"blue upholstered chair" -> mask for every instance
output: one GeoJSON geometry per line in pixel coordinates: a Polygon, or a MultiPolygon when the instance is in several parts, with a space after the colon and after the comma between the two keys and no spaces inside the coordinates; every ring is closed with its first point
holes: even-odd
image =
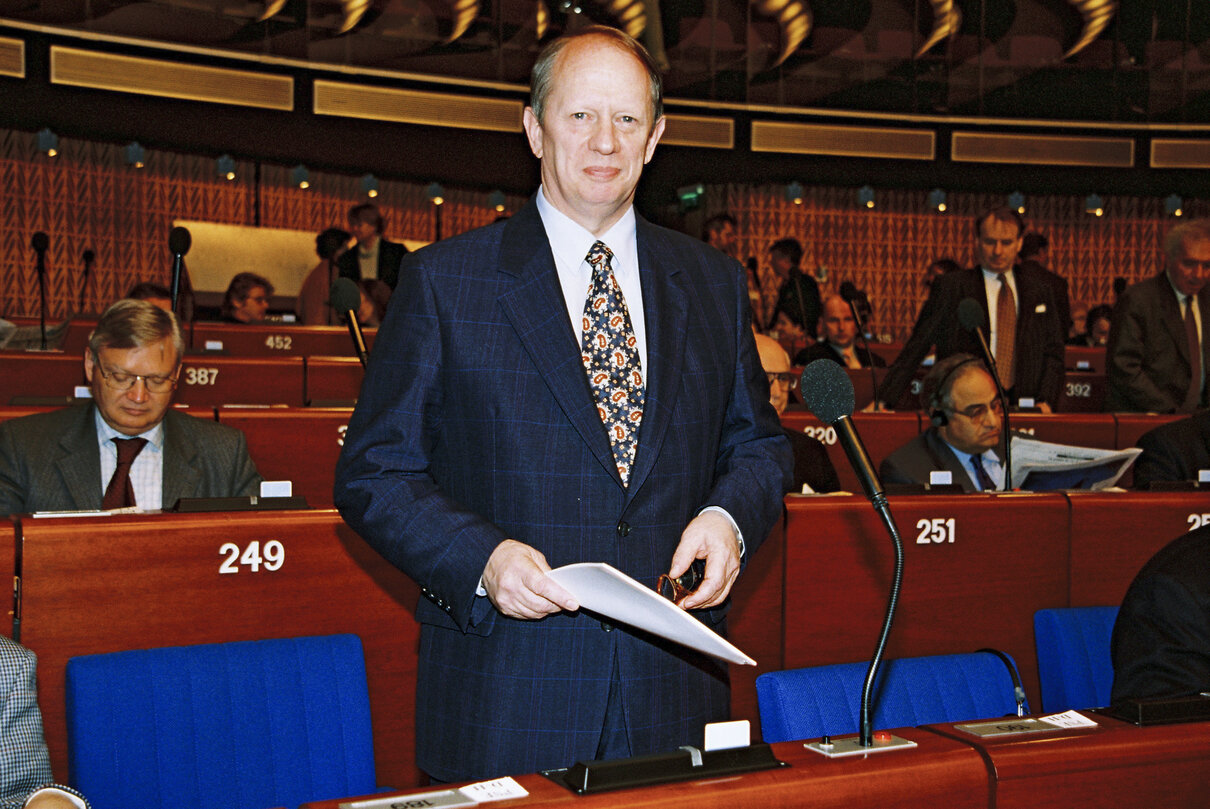
{"type": "Polygon", "coordinates": [[[128,651],[72,658],[66,669],[70,782],[87,796],[95,809],[259,809],[374,792],[375,784],[371,723],[362,644],[353,634],[128,651]]]}
{"type": "MultiPolygon", "coordinates": [[[[1012,659],[987,652],[908,658],[885,661],[874,688],[871,707],[873,728],[884,729],[945,722],[1016,716],[1019,702],[1028,713],[1012,659]]],[[[771,672],[759,676],[756,681],[763,740],[769,742],[815,738],[825,735],[841,735],[858,733],[861,691],[868,667],[868,661],[771,672]]]]}
{"type": "Polygon", "coordinates": [[[1040,609],[1033,617],[1043,711],[1053,713],[1073,709],[1103,707],[1109,704],[1113,679],[1110,645],[1113,628],[1118,612],[1118,606],[1040,609]]]}

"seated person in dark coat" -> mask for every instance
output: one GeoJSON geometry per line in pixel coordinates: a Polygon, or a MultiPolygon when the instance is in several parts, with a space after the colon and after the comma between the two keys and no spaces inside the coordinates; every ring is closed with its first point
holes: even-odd
{"type": "Polygon", "coordinates": [[[233,277],[225,294],[221,309],[222,321],[232,323],[255,324],[263,323],[269,308],[270,299],[274,293],[274,287],[268,279],[251,272],[241,272],[233,277]]]}
{"type": "Polygon", "coordinates": [[[1122,603],[1112,636],[1111,650],[1114,672],[1111,701],[1116,704],[1125,700],[1189,696],[1210,690],[1210,526],[1205,526],[1184,535],[1165,546],[1148,561],[1131,584],[1122,603]]]}
{"type": "Polygon", "coordinates": [[[933,471],[949,471],[955,484],[970,492],[1003,489],[1005,471],[1001,447],[1003,410],[994,382],[981,360],[971,355],[958,353],[946,358],[935,365],[922,381],[921,400],[927,403],[931,425],[929,429],[889,455],[880,466],[880,476],[883,483],[928,484],[933,471]]]}
{"type": "Polygon", "coordinates": [[[376,279],[382,281],[392,290],[396,287],[402,257],[409,251],[405,245],[387,240],[383,235],[385,228],[385,220],[378,207],[370,203],[363,203],[350,209],[348,215],[349,229],[356,240],[356,246],[340,255],[337,260],[340,276],[355,281],[366,279],[376,279]]]}
{"type": "Polygon", "coordinates": [[[1136,445],[1144,450],[1136,460],[1134,468],[1134,484],[1136,488],[1145,488],[1153,482],[1198,481],[1199,470],[1210,469],[1210,411],[1203,411],[1191,417],[1159,426],[1141,436],[1136,445]]]}
{"type": "MultiPolygon", "coordinates": [[[[783,427],[794,453],[794,472],[792,493],[804,492],[804,483],[811,492],[830,492],[840,490],[839,478],[823,444],[814,438],[801,432],[783,427]]],[[[767,336],[757,334],[756,340],[761,363],[769,378],[770,400],[779,416],[787,409],[790,387],[797,383],[798,375],[792,373],[788,355],[777,341],[767,336]]]]}
{"type": "Polygon", "coordinates": [[[137,507],[145,511],[171,507],[180,498],[256,495],[261,479],[249,455],[243,434],[203,416],[197,417],[172,410],[171,402],[179,377],[184,344],[175,316],[147,301],[121,299],[102,314],[84,352],[84,371],[92,392],[92,403],[0,422],[0,515],[41,511],[84,510],[137,507]]]}
{"type": "Polygon", "coordinates": [[[885,367],[887,362],[881,357],[856,346],[857,324],[848,303],[838,295],[830,295],[824,301],[820,320],[822,337],[821,341],[802,350],[795,356],[795,365],[804,366],[817,359],[828,359],[850,368],[873,367],[885,367]]]}

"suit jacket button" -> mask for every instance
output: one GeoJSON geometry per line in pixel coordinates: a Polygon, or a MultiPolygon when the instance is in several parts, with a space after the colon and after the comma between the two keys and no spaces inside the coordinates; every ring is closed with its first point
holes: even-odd
{"type": "Polygon", "coordinates": [[[603,631],[607,632],[611,632],[614,627],[610,624],[604,621],[600,621],[600,624],[603,631]]]}
{"type": "Polygon", "coordinates": [[[630,532],[630,527],[628,523],[624,521],[620,521],[617,526],[617,532],[618,536],[623,538],[627,537],[630,532]]]}

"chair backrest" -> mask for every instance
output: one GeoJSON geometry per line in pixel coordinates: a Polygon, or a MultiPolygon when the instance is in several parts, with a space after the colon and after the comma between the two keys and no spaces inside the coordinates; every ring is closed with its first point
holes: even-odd
{"type": "Polygon", "coordinates": [[[1053,713],[1073,709],[1104,707],[1109,704],[1113,680],[1110,642],[1118,611],[1116,606],[1040,609],[1034,616],[1034,628],[1043,711],[1053,713]]]}
{"type": "Polygon", "coordinates": [[[94,809],[261,809],[372,792],[375,788],[373,745],[364,658],[360,639],[353,634],[127,651],[71,658],[66,668],[70,782],[88,797],[94,809]]]}
{"type": "MultiPolygon", "coordinates": [[[[894,659],[883,663],[872,694],[871,714],[874,728],[884,729],[1016,715],[1018,699],[1024,699],[1014,680],[1016,669],[1011,657],[1004,655],[1012,667],[994,653],[978,653],[894,659]]],[[[756,682],[763,739],[767,742],[815,738],[825,735],[851,734],[858,732],[861,690],[868,668],[868,661],[771,672],[759,676],[756,682]]]]}

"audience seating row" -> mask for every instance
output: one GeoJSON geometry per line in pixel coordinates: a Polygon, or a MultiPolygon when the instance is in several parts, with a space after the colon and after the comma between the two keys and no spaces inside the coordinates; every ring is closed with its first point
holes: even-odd
{"type": "MultiPolygon", "coordinates": [[[[12,635],[39,653],[41,692],[48,737],[58,774],[65,766],[63,670],[69,657],[129,649],[345,632],[361,637],[366,653],[380,784],[416,784],[411,724],[417,651],[416,586],[355,536],[332,510],[272,514],[144,515],[18,520],[18,531],[0,530],[0,575],[11,571],[20,584],[13,603],[12,635]]],[[[985,647],[1001,649],[1017,660],[1030,705],[1041,705],[1032,627],[1033,615],[1042,608],[1118,604],[1137,570],[1163,544],[1210,517],[1210,495],[1199,492],[1092,494],[996,494],[891,497],[889,503],[903,534],[906,576],[887,651],[890,658],[963,653],[985,647]]],[[[865,660],[872,652],[885,609],[893,557],[890,540],[865,499],[847,495],[788,496],[787,518],[750,562],[736,587],[729,625],[733,641],[759,662],[757,668],[732,666],[733,714],[758,723],[755,677],[768,671],[865,660]]]]}

